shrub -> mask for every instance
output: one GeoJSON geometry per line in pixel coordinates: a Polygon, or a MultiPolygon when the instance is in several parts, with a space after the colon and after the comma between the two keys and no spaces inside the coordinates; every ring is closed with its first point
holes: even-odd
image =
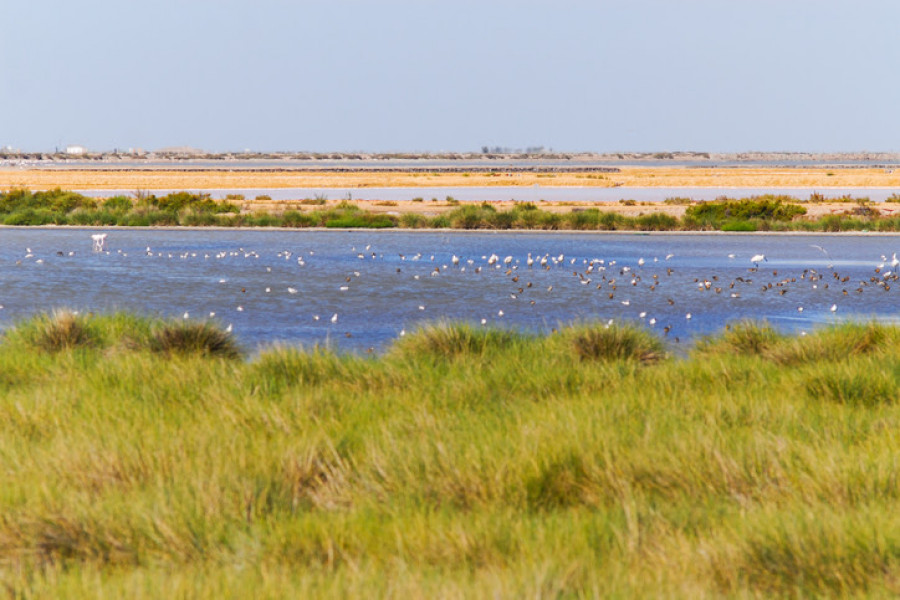
{"type": "Polygon", "coordinates": [[[125,212],[131,210],[133,207],[133,203],[131,199],[125,196],[118,195],[108,198],[103,202],[102,207],[106,210],[114,212],[125,212]]]}

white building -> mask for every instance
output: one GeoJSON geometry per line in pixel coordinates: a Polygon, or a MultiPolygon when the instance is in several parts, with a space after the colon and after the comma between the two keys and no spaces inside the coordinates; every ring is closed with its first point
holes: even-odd
{"type": "Polygon", "coordinates": [[[86,153],[87,151],[85,147],[78,145],[67,145],[65,150],[66,154],[75,155],[81,155],[86,153]]]}

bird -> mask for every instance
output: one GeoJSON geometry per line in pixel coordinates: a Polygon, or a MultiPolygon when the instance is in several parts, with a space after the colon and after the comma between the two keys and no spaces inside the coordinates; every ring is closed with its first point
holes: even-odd
{"type": "Polygon", "coordinates": [[[838,307],[837,306],[836,304],[833,304],[830,309],[831,312],[834,313],[836,312],[838,307]]]}
{"type": "Polygon", "coordinates": [[[336,313],[334,313],[330,320],[332,324],[336,324],[338,321],[338,314],[336,313]]]}
{"type": "Polygon", "coordinates": [[[751,257],[750,262],[754,263],[758,268],[758,263],[762,262],[763,261],[767,261],[766,255],[762,254],[755,254],[755,255],[751,257]]]}

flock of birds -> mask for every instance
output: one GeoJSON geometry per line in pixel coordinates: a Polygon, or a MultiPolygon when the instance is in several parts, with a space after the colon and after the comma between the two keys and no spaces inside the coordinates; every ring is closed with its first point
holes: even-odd
{"type": "MultiPolygon", "coordinates": [[[[248,313],[255,311],[255,319],[276,321],[280,318],[258,300],[262,297],[278,297],[291,304],[291,323],[304,322],[328,336],[365,337],[365,328],[392,320],[394,336],[403,336],[414,323],[451,318],[487,325],[504,319],[512,325],[551,330],[557,323],[579,318],[601,318],[606,325],[629,321],[656,328],[675,342],[692,333],[689,326],[699,313],[701,320],[716,302],[752,299],[745,309],[751,316],[766,317],[758,312],[778,299],[780,311],[794,295],[802,300],[793,305],[794,315],[838,313],[841,297],[858,297],[872,291],[889,292],[900,278],[900,261],[896,254],[874,261],[869,271],[840,272],[824,246],[808,245],[826,259],[804,268],[787,267],[761,253],[741,257],[731,252],[722,259],[725,267],[704,271],[671,253],[627,259],[578,256],[547,252],[520,254],[476,253],[382,252],[370,245],[352,246],[335,256],[334,249],[262,251],[241,247],[224,250],[177,250],[148,247],[141,251],[108,248],[106,233],[91,236],[94,256],[128,258],[130,253],[162,261],[201,261],[210,265],[198,271],[196,286],[210,285],[209,272],[219,272],[216,291],[207,289],[203,297],[216,299],[202,313],[192,306],[180,316],[221,320],[228,332],[247,322],[248,313]],[[371,285],[385,286],[392,295],[380,304],[370,301],[371,285]],[[479,306],[472,305],[471,298],[480,299],[479,306]]],[[[16,265],[45,265],[53,256],[71,259],[77,252],[61,250],[38,257],[28,248],[16,265]]],[[[738,303],[719,309],[719,313],[738,314],[738,303]]],[[[378,344],[366,339],[367,350],[378,344]]],[[[177,269],[166,266],[162,274],[177,269]]]]}

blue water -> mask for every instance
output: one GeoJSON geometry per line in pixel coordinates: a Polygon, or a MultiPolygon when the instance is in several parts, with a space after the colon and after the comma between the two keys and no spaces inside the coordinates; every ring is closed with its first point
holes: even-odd
{"type": "Polygon", "coordinates": [[[232,327],[240,342],[250,350],[278,343],[305,346],[327,344],[344,351],[382,350],[401,334],[429,321],[460,320],[542,332],[572,321],[594,320],[643,323],[682,348],[697,336],[719,330],[727,323],[742,318],[766,319],[786,331],[804,331],[841,318],[875,318],[892,322],[899,314],[900,282],[894,282],[890,258],[900,247],[899,236],[609,234],[336,231],[107,230],[107,252],[91,252],[91,229],[2,229],[0,239],[0,328],[36,313],[62,307],[83,311],[126,310],[173,318],[211,319],[232,327]],[[767,255],[757,271],[749,258],[758,252],[767,255]],[[529,252],[536,261],[531,268],[526,265],[529,252]],[[488,264],[492,253],[498,256],[498,264],[488,264]],[[538,264],[547,255],[547,269],[538,264]]]}

